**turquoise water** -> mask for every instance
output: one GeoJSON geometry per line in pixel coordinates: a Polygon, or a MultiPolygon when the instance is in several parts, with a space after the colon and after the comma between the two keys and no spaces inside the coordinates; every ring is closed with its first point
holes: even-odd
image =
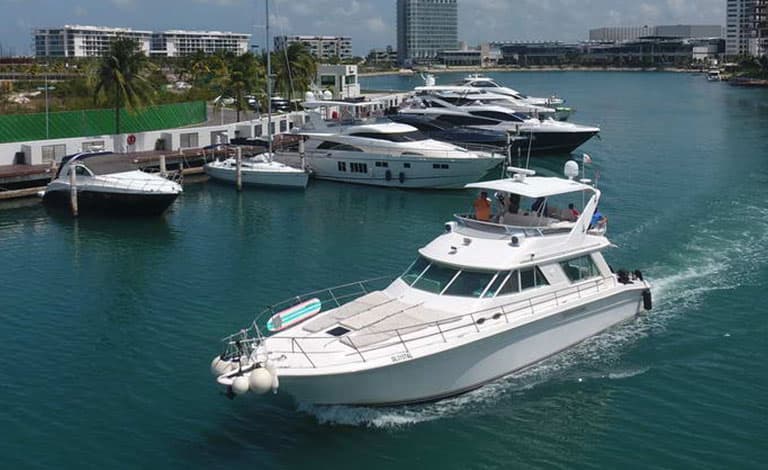
{"type": "MultiPolygon", "coordinates": [[[[603,138],[584,145],[601,174],[602,210],[609,218],[609,236],[619,247],[606,254],[613,267],[639,268],[654,282],[655,310],[528,370],[461,397],[432,404],[392,409],[296,406],[285,395],[228,400],[219,394],[207,369],[220,338],[244,326],[265,305],[305,291],[400,271],[453,213],[470,207],[471,192],[399,191],[312,181],[306,193],[248,190],[242,193],[211,183],[190,185],[164,219],[141,220],[72,219],[49,213],[37,203],[0,208],[0,280],[2,299],[0,306],[0,452],[3,468],[360,468],[627,468],[761,468],[768,462],[768,108],[768,91],[738,89],[687,74],[575,73],[518,73],[499,76],[504,82],[532,94],[561,93],[576,110],[573,121],[600,124],[603,138]]],[[[397,77],[376,77],[363,82],[367,88],[401,88],[410,80],[397,77]]],[[[534,159],[533,166],[544,172],[560,172],[566,157],[534,159]]]]}

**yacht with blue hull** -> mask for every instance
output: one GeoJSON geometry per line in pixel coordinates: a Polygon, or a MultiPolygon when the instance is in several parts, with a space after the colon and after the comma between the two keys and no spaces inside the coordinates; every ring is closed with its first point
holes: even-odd
{"type": "Polygon", "coordinates": [[[423,134],[435,140],[449,142],[470,149],[485,149],[506,150],[508,146],[512,145],[512,151],[514,155],[526,149],[528,144],[528,139],[520,136],[512,136],[508,133],[495,130],[475,128],[455,125],[425,115],[409,114],[395,114],[387,117],[392,121],[413,126],[423,134]]]}
{"type": "Polygon", "coordinates": [[[228,395],[286,393],[303,403],[330,405],[394,405],[436,400],[465,392],[536,363],[651,308],[650,286],[639,271],[613,273],[602,253],[613,246],[606,237],[607,219],[596,214],[600,191],[588,183],[573,180],[580,170],[575,162],[566,163],[569,179],[537,176],[530,170],[510,168],[514,177],[471,184],[466,187],[480,191],[475,213],[455,215],[439,236],[419,250],[417,260],[398,277],[364,281],[300,296],[267,309],[247,328],[224,339],[224,351],[213,359],[211,371],[228,395]],[[486,194],[495,194],[500,202],[493,212],[486,194]],[[270,328],[278,320],[292,323],[278,332],[270,328]],[[584,201],[581,212],[570,201],[584,201]]]}
{"type": "Polygon", "coordinates": [[[44,204],[55,207],[69,207],[72,193],[71,183],[74,178],[79,214],[95,214],[141,216],[155,216],[164,213],[183,191],[179,183],[157,173],[148,173],[138,169],[125,160],[118,158],[109,151],[99,153],[82,153],[69,156],[63,158],[55,178],[48,185],[42,195],[44,204]]]}
{"type": "Polygon", "coordinates": [[[425,95],[416,103],[410,102],[399,109],[398,113],[403,114],[429,116],[436,120],[454,125],[514,134],[525,137],[533,154],[565,154],[571,152],[599,133],[601,128],[547,119],[536,119],[502,106],[478,105],[457,106],[432,95],[425,95]]]}

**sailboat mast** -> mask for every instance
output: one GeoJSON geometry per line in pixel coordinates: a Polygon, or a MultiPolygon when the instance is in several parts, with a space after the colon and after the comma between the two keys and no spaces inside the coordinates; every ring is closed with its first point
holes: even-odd
{"type": "Polygon", "coordinates": [[[273,150],[272,119],[272,82],[271,55],[269,21],[269,0],[266,0],[266,44],[267,66],[267,83],[268,105],[268,151],[269,159],[272,160],[273,150]]]}

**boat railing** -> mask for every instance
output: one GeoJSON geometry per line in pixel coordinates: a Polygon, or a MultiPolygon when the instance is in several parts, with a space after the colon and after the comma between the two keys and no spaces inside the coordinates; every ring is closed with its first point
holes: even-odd
{"type": "Polygon", "coordinates": [[[548,235],[569,233],[573,227],[573,223],[545,217],[540,218],[541,221],[550,221],[555,220],[555,223],[562,224],[557,226],[549,225],[533,226],[511,225],[496,222],[482,221],[476,219],[470,214],[453,214],[459,226],[477,230],[489,232],[501,235],[512,235],[530,237],[540,237],[548,235]]]}
{"type": "MultiPolygon", "coordinates": [[[[340,355],[338,350],[328,348],[329,338],[307,336],[269,337],[269,353],[276,356],[287,354],[300,354],[307,360],[307,367],[316,368],[320,365],[343,365],[353,363],[362,363],[388,356],[395,362],[409,357],[416,349],[450,341],[466,339],[466,334],[482,334],[502,324],[524,323],[539,315],[555,308],[573,304],[586,297],[596,295],[615,284],[611,278],[599,278],[587,280],[563,288],[471,312],[398,328],[384,329],[360,333],[350,333],[338,339],[351,348],[350,353],[340,355]]],[[[401,313],[405,312],[416,305],[405,308],[401,313]]]]}

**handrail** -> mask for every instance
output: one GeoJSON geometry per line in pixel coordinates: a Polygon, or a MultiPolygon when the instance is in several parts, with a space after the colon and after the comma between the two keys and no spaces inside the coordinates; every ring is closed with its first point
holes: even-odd
{"type": "MultiPolygon", "coordinates": [[[[446,318],[400,328],[373,331],[347,338],[356,355],[364,362],[371,360],[366,355],[398,344],[402,345],[404,351],[410,354],[411,350],[408,345],[427,338],[440,336],[442,342],[448,342],[447,336],[452,332],[472,327],[477,334],[481,334],[487,328],[481,328],[478,317],[483,319],[482,324],[494,324],[486,320],[502,318],[494,318],[495,314],[502,313],[506,324],[511,323],[509,314],[523,312],[530,309],[530,317],[534,316],[543,305],[554,302],[556,307],[567,303],[569,295],[564,292],[577,295],[579,300],[583,298],[584,291],[588,289],[595,289],[598,294],[609,279],[601,277],[583,282],[577,285],[571,285],[552,292],[535,295],[526,299],[520,299],[504,304],[446,318]],[[394,342],[384,340],[367,348],[360,348],[355,344],[355,340],[371,335],[378,335],[391,333],[398,339],[394,342]],[[434,327],[436,331],[409,337],[403,337],[413,333],[413,329],[422,330],[434,327]],[[457,323],[447,329],[442,326],[450,323],[457,323]],[[465,320],[471,320],[471,324],[465,320]]],[[[291,342],[295,341],[298,346],[300,342],[322,341],[325,345],[329,339],[306,336],[295,336],[290,338],[291,342]]],[[[302,352],[315,368],[314,362],[309,359],[309,355],[327,355],[338,354],[338,351],[307,351],[301,347],[302,352]]],[[[274,349],[272,345],[269,350],[278,353],[282,351],[274,349]]],[[[283,340],[289,338],[273,338],[283,340]]],[[[340,364],[349,363],[345,361],[340,364]]]]}

